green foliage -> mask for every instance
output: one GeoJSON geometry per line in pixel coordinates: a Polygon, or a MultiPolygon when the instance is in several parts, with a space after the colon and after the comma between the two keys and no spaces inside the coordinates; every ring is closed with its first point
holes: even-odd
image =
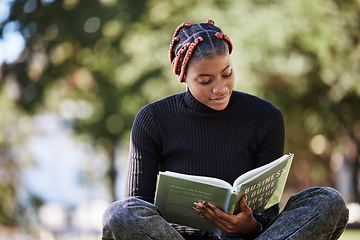
{"type": "Polygon", "coordinates": [[[12,186],[6,182],[0,182],[0,190],[2,194],[0,196],[0,224],[4,224],[9,225],[15,224],[14,211],[15,206],[14,202],[13,202],[16,196],[16,192],[15,191],[14,186],[12,186]]]}
{"type": "MultiPolygon", "coordinates": [[[[349,156],[347,151],[359,151],[359,128],[360,110],[356,106],[360,99],[359,76],[360,65],[359,42],[359,4],[355,1],[348,1],[346,6],[340,3],[328,1],[291,1],[273,6],[279,8],[276,15],[271,14],[271,10],[256,9],[264,15],[268,17],[268,21],[262,24],[272,25],[267,28],[260,26],[258,32],[267,37],[261,39],[261,43],[256,44],[259,53],[258,61],[251,65],[253,73],[264,82],[258,87],[259,94],[275,103],[283,110],[285,116],[287,129],[287,149],[297,153],[297,158],[301,162],[295,162],[295,168],[306,170],[306,164],[316,166],[313,175],[298,174],[296,182],[306,182],[303,178],[309,178],[310,185],[318,184],[325,185],[335,185],[330,176],[339,169],[331,168],[334,160],[332,157],[337,146],[346,149],[343,153],[353,165],[354,169],[359,169],[359,154],[349,156]],[[338,140],[342,138],[346,138],[353,142],[354,148],[350,150],[338,140]],[[318,136],[323,136],[323,143],[313,141],[318,136]]],[[[350,199],[355,200],[359,193],[357,182],[359,175],[354,170],[354,183],[356,191],[350,199]]],[[[309,184],[305,184],[301,187],[308,187],[309,184]]]]}

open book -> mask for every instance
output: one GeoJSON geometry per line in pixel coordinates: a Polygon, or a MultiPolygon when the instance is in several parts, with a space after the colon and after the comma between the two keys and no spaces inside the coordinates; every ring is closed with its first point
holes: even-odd
{"type": "Polygon", "coordinates": [[[201,202],[206,201],[215,205],[228,214],[236,214],[240,212],[240,206],[239,201],[245,193],[247,196],[247,204],[253,211],[254,215],[280,202],[294,154],[287,154],[265,165],[245,173],[238,177],[232,185],[223,180],[211,177],[199,176],[177,173],[169,171],[159,172],[155,197],[155,204],[160,210],[166,220],[170,222],[188,226],[217,234],[221,238],[227,236],[224,234],[206,219],[199,217],[198,212],[192,209],[194,202],[201,202]]]}

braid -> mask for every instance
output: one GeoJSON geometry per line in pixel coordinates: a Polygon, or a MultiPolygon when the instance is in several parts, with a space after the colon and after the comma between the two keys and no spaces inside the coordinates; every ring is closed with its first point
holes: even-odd
{"type": "Polygon", "coordinates": [[[184,82],[188,63],[191,58],[199,59],[200,57],[211,58],[217,54],[223,54],[228,51],[230,55],[233,48],[230,38],[223,33],[220,28],[216,27],[213,20],[207,20],[207,22],[193,25],[188,22],[184,22],[177,27],[173,35],[173,38],[170,44],[169,53],[169,59],[173,67],[174,74],[179,75],[179,81],[184,82]],[[200,42],[204,42],[203,44],[199,45],[200,42]],[[196,52],[194,53],[195,48],[196,48],[196,52]],[[227,44],[228,48],[225,48],[227,44]]]}
{"type": "Polygon", "coordinates": [[[173,37],[174,38],[179,34],[182,29],[186,27],[187,28],[191,27],[192,25],[192,24],[188,22],[183,22],[185,23],[180,24],[175,31],[173,37]]]}
{"type": "Polygon", "coordinates": [[[227,42],[227,43],[229,47],[229,54],[233,53],[232,52],[233,46],[231,41],[230,38],[223,33],[221,32],[217,32],[215,35],[217,38],[222,39],[227,42]]]}
{"type": "Polygon", "coordinates": [[[214,21],[210,19],[209,20],[208,19],[206,23],[210,25],[214,26],[214,21]]]}
{"type": "Polygon", "coordinates": [[[192,55],[193,51],[198,44],[203,41],[203,38],[201,37],[197,37],[194,42],[189,45],[191,46],[189,46],[184,59],[182,65],[180,73],[179,80],[180,82],[184,82],[184,75],[186,70],[187,64],[190,59],[191,55],[192,55]]]}
{"type": "Polygon", "coordinates": [[[173,38],[173,39],[170,45],[169,54],[169,58],[171,63],[173,62],[174,58],[175,57],[173,52],[175,44],[179,42],[180,40],[180,38],[177,37],[173,38]]]}
{"type": "Polygon", "coordinates": [[[192,26],[192,24],[187,22],[183,22],[185,23],[180,24],[176,29],[173,35],[173,38],[170,45],[169,54],[169,58],[171,63],[173,62],[175,55],[173,52],[175,46],[180,40],[180,38],[178,37],[176,37],[180,32],[183,28],[188,28],[192,26]]]}
{"type": "Polygon", "coordinates": [[[184,45],[183,46],[179,51],[176,56],[173,60],[172,63],[174,72],[176,75],[180,75],[180,72],[181,68],[179,66],[180,60],[182,55],[186,53],[190,45],[190,43],[188,43],[184,45]]]}

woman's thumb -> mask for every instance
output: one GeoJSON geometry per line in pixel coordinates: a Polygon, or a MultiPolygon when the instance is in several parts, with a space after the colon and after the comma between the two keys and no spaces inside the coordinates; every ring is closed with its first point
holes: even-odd
{"type": "Polygon", "coordinates": [[[240,205],[241,211],[247,214],[252,214],[252,212],[251,207],[250,209],[246,203],[247,199],[247,195],[245,194],[242,198],[240,202],[240,205]]]}

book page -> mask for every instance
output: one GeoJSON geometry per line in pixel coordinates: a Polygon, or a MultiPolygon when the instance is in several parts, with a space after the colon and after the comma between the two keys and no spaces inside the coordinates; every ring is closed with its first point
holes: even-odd
{"type": "Polygon", "coordinates": [[[229,189],[232,189],[232,185],[227,182],[223,180],[211,177],[201,176],[199,176],[187,174],[178,173],[169,171],[166,171],[161,174],[172,176],[180,178],[187,179],[199,182],[204,182],[217,186],[225,187],[229,189]]]}
{"type": "Polygon", "coordinates": [[[160,172],[158,176],[157,188],[154,201],[155,204],[159,209],[165,219],[170,222],[188,226],[220,234],[221,232],[208,220],[199,216],[198,212],[193,209],[194,202],[201,202],[206,201],[217,206],[222,210],[226,212],[227,210],[231,190],[227,187],[221,187],[206,183],[182,177],[180,178],[176,176],[180,174],[164,174],[167,172],[160,172]]]}

